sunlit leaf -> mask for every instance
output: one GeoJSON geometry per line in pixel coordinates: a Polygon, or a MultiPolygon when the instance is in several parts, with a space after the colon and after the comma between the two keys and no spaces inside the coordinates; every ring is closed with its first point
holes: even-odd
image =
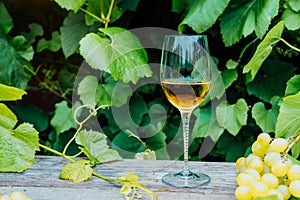
{"type": "Polygon", "coordinates": [[[243,1],[237,0],[233,0],[223,14],[221,18],[221,31],[223,40],[226,46],[230,46],[234,44],[240,40],[242,36],[246,37],[254,31],[256,35],[261,39],[268,29],[272,19],[278,14],[279,6],[279,0],[249,0],[243,1]]]}
{"type": "Polygon", "coordinates": [[[253,80],[255,76],[265,59],[269,56],[272,51],[274,45],[280,40],[282,32],[283,32],[284,28],[284,23],[285,22],[281,21],[271,29],[267,34],[264,39],[258,46],[253,56],[249,62],[244,66],[243,73],[247,73],[247,72],[251,71],[251,80],[253,80]]]}
{"type": "Polygon", "coordinates": [[[289,5],[292,9],[293,10],[296,12],[300,11],[300,1],[298,0],[289,0],[288,3],[289,5]]]}
{"type": "Polygon", "coordinates": [[[237,67],[239,63],[231,59],[229,59],[226,63],[226,68],[229,69],[236,69],[236,67],[237,67]]]}
{"type": "Polygon", "coordinates": [[[285,22],[285,27],[286,25],[287,29],[292,30],[296,30],[300,28],[300,11],[297,12],[288,7],[289,8],[286,8],[282,16],[283,21],[285,22]]]}
{"type": "Polygon", "coordinates": [[[270,109],[266,109],[265,105],[261,102],[255,103],[252,109],[252,115],[255,120],[257,124],[262,130],[264,132],[275,132],[275,128],[279,111],[279,105],[280,97],[276,96],[272,98],[270,102],[272,106],[272,108],[270,109]]]}
{"type": "Polygon", "coordinates": [[[257,74],[253,81],[247,84],[247,90],[250,95],[254,95],[259,98],[265,101],[265,102],[269,102],[272,97],[275,96],[283,96],[285,91],[286,83],[289,79],[291,77],[294,75],[294,71],[293,67],[290,63],[281,61],[279,60],[271,59],[265,61],[262,66],[259,74],[257,74]]]}
{"type": "Polygon", "coordinates": [[[296,93],[298,94],[288,96],[284,98],[283,97],[282,103],[280,107],[278,118],[276,126],[276,137],[287,137],[295,135],[300,132],[300,92],[296,93]]]}
{"type": "Polygon", "coordinates": [[[69,108],[66,101],[62,101],[56,104],[55,105],[55,113],[51,121],[50,122],[51,124],[54,128],[57,134],[61,133],[68,130],[72,128],[76,128],[76,126],[74,120],[73,111],[70,107],[69,108]]]}
{"type": "Polygon", "coordinates": [[[7,106],[3,104],[0,104],[0,172],[20,172],[26,170],[34,164],[35,151],[39,150],[39,140],[38,133],[31,124],[25,123],[21,124],[15,128],[18,121],[17,118],[7,106]]]}
{"type": "Polygon", "coordinates": [[[86,0],[71,0],[65,1],[67,0],[55,0],[55,2],[59,4],[59,6],[68,10],[74,10],[72,11],[76,12],[84,5],[85,1],[86,0]]]}
{"type": "Polygon", "coordinates": [[[285,96],[292,95],[293,95],[299,92],[300,90],[300,75],[296,75],[294,76],[286,83],[287,85],[285,92],[285,96]]]}
{"type": "Polygon", "coordinates": [[[80,51],[83,56],[86,60],[93,68],[103,70],[110,73],[115,80],[122,80],[125,82],[133,81],[131,82],[136,83],[141,77],[149,77],[153,74],[151,70],[147,63],[148,60],[146,52],[142,46],[139,41],[135,36],[125,29],[114,27],[110,28],[101,28],[100,31],[110,37],[108,38],[100,37],[99,35],[92,33],[87,34],[80,42],[80,51]]]}
{"type": "Polygon", "coordinates": [[[37,45],[37,52],[40,52],[46,49],[51,51],[54,52],[58,51],[61,47],[61,41],[60,36],[58,32],[59,31],[54,31],[53,33],[52,31],[52,36],[50,40],[47,40],[43,38],[44,39],[39,40],[39,41],[37,45]]]}
{"type": "Polygon", "coordinates": [[[246,101],[243,99],[239,99],[236,104],[231,105],[226,101],[221,102],[217,107],[216,110],[216,117],[218,124],[222,125],[227,131],[233,135],[236,136],[243,125],[246,125],[247,121],[247,113],[249,109],[248,108],[246,101]]]}
{"type": "Polygon", "coordinates": [[[78,92],[79,95],[81,100],[82,100],[83,104],[89,104],[95,106],[96,102],[95,101],[95,97],[98,84],[98,81],[96,77],[91,75],[87,75],[89,76],[85,76],[83,80],[79,83],[78,92]]]}
{"type": "Polygon", "coordinates": [[[74,182],[75,183],[79,183],[87,180],[91,178],[92,177],[93,169],[86,163],[89,161],[81,160],[76,161],[76,162],[65,165],[60,174],[59,178],[66,180],[70,180],[74,182]]]}
{"type": "Polygon", "coordinates": [[[88,131],[84,130],[79,132],[76,138],[76,143],[82,147],[81,149],[84,151],[91,161],[93,165],[108,162],[119,160],[122,160],[122,158],[118,153],[117,151],[111,149],[110,150],[108,145],[107,144],[106,135],[102,133],[94,131],[88,131]]]}
{"type": "Polygon", "coordinates": [[[23,95],[27,94],[26,91],[13,87],[4,85],[0,83],[0,101],[11,101],[23,99],[22,98],[23,95]]]}

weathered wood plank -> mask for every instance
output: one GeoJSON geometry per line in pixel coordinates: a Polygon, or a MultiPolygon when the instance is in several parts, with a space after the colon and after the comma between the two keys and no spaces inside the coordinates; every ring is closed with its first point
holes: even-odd
{"type": "MultiPolygon", "coordinates": [[[[100,174],[111,177],[117,177],[124,176],[126,172],[132,171],[141,177],[141,181],[153,181],[146,185],[151,191],[157,191],[158,198],[162,200],[177,199],[187,199],[191,200],[198,199],[215,199],[230,200],[235,199],[234,192],[236,185],[235,179],[236,171],[234,163],[204,162],[190,162],[190,168],[193,170],[199,170],[207,174],[211,177],[211,181],[208,185],[197,188],[189,189],[181,189],[169,187],[165,185],[161,182],[161,177],[168,172],[179,171],[182,166],[182,162],[174,161],[152,161],[124,160],[124,161],[109,163],[97,166],[95,169],[100,174]]],[[[31,168],[22,173],[0,173],[0,191],[7,194],[11,185],[15,191],[21,191],[34,200],[45,200],[62,199],[66,200],[115,199],[123,199],[119,192],[120,187],[95,177],[89,181],[77,184],[67,181],[59,179],[59,174],[64,165],[69,162],[61,157],[43,156],[37,156],[35,163],[31,168]]]]}

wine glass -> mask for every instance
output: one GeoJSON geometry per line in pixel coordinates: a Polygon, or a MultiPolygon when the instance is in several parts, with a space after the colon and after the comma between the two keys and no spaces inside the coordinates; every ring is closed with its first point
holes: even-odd
{"type": "Polygon", "coordinates": [[[207,184],[211,181],[208,175],[198,172],[191,172],[188,166],[188,146],[190,117],[193,110],[202,103],[209,91],[211,83],[211,64],[212,62],[208,50],[208,44],[206,35],[195,35],[191,36],[183,35],[166,35],[164,39],[161,61],[160,76],[161,84],[164,94],[170,103],[180,111],[183,128],[184,150],[184,163],[183,170],[177,173],[170,173],[162,177],[162,181],[166,184],[174,187],[187,188],[192,188],[207,184]]]}

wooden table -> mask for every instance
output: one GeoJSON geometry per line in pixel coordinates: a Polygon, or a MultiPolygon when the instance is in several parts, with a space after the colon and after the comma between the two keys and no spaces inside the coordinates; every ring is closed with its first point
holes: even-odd
{"type": "MultiPolygon", "coordinates": [[[[146,185],[152,191],[156,191],[157,195],[160,200],[170,200],[174,199],[179,200],[195,200],[202,199],[213,200],[217,199],[222,200],[231,200],[235,199],[234,192],[236,185],[235,179],[236,175],[236,171],[234,163],[206,162],[190,162],[190,169],[199,169],[211,177],[211,181],[208,185],[197,188],[190,189],[182,188],[174,188],[167,186],[161,182],[161,177],[165,174],[172,171],[179,171],[182,167],[182,162],[174,161],[150,161],[128,160],[122,161],[95,166],[95,171],[103,175],[111,177],[117,177],[124,176],[126,172],[134,172],[141,177],[140,180],[156,180],[146,185]]],[[[61,180],[59,178],[60,171],[68,161],[60,157],[48,156],[37,156],[34,165],[29,169],[22,173],[0,173],[0,192],[7,194],[11,191],[9,187],[11,185],[14,191],[20,191],[33,200],[119,200],[124,199],[119,193],[120,187],[96,177],[89,181],[76,184],[69,181],[61,180]]],[[[146,195],[144,199],[149,199],[146,195]]]]}

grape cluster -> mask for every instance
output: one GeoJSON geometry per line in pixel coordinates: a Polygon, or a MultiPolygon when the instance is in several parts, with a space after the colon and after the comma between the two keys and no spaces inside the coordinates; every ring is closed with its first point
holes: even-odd
{"type": "Polygon", "coordinates": [[[246,157],[241,157],[236,161],[236,165],[238,172],[236,179],[238,186],[235,191],[236,198],[239,200],[251,200],[257,197],[262,197],[275,196],[276,199],[281,200],[287,200],[292,197],[300,198],[300,164],[295,164],[287,157],[287,151],[289,144],[288,139],[278,138],[272,139],[268,133],[260,133],[258,136],[256,141],[252,144],[252,153],[246,157]]]}

